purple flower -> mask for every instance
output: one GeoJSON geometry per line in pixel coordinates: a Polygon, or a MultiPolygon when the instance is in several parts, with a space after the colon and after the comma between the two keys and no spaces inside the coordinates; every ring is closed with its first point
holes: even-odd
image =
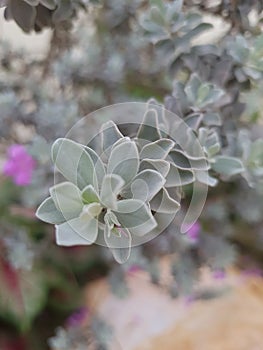
{"type": "Polygon", "coordinates": [[[220,280],[224,279],[226,274],[224,270],[222,269],[218,269],[214,271],[213,271],[212,275],[214,279],[216,279],[220,280]]]}
{"type": "Polygon", "coordinates": [[[88,308],[84,307],[82,307],[69,316],[66,322],[67,326],[70,327],[77,327],[82,325],[85,320],[86,320],[89,313],[89,312],[88,308]]]}
{"type": "Polygon", "coordinates": [[[201,229],[201,224],[200,226],[199,222],[195,222],[189,229],[186,233],[187,237],[193,242],[197,242],[199,238],[199,236],[201,229]]]}
{"type": "Polygon", "coordinates": [[[8,158],[4,165],[3,169],[3,173],[7,176],[11,177],[16,185],[21,186],[26,186],[30,184],[32,177],[33,170],[34,170],[36,165],[35,161],[31,156],[23,145],[13,144],[15,145],[10,146],[7,153],[8,154],[8,158]]]}

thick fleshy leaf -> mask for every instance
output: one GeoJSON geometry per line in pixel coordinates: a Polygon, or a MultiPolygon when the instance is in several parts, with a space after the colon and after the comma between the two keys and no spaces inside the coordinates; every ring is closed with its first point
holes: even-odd
{"type": "Polygon", "coordinates": [[[124,137],[121,133],[116,125],[113,121],[109,121],[109,122],[103,124],[101,129],[102,145],[102,150],[107,153],[109,153],[111,149],[111,148],[118,140],[123,138],[124,137]]]}
{"type": "Polygon", "coordinates": [[[149,202],[160,190],[163,187],[165,183],[165,178],[159,173],[155,170],[143,170],[143,171],[138,174],[137,174],[128,190],[125,191],[125,198],[130,198],[139,199],[143,201],[144,202],[149,202]]]}
{"type": "Polygon", "coordinates": [[[152,109],[149,109],[145,114],[143,121],[138,131],[137,136],[138,139],[153,141],[159,140],[161,137],[158,126],[158,116],[156,110],[152,109]]]}
{"type": "Polygon", "coordinates": [[[149,232],[157,226],[157,224],[148,206],[139,200],[131,199],[124,200],[118,201],[118,206],[117,211],[114,212],[122,226],[130,231],[130,233],[139,236],[143,236],[149,232]]]}
{"type": "Polygon", "coordinates": [[[195,179],[194,172],[191,170],[183,170],[178,168],[172,163],[171,162],[169,172],[166,178],[165,188],[166,187],[182,186],[193,183],[195,179]]]}
{"type": "Polygon", "coordinates": [[[196,171],[195,173],[197,181],[201,182],[199,183],[207,184],[209,186],[213,187],[217,185],[218,181],[217,179],[209,175],[209,173],[204,171],[196,171]]]}
{"type": "Polygon", "coordinates": [[[190,157],[186,155],[181,151],[174,151],[174,150],[170,152],[169,156],[173,162],[179,169],[186,170],[208,170],[210,167],[206,159],[204,158],[196,158],[190,157]]]}
{"type": "Polygon", "coordinates": [[[116,261],[121,264],[125,262],[129,259],[131,251],[131,244],[132,240],[130,232],[127,229],[123,228],[115,228],[112,230],[106,225],[105,224],[104,238],[107,245],[110,249],[116,261]],[[119,231],[117,232],[115,234],[115,231],[119,231]]]}
{"type": "Polygon", "coordinates": [[[172,140],[168,139],[160,139],[156,141],[148,144],[143,147],[140,153],[140,158],[143,159],[147,158],[148,159],[165,159],[174,146],[174,142],[172,140]]]}
{"type": "Polygon", "coordinates": [[[134,178],[138,171],[139,167],[139,156],[138,152],[137,147],[134,141],[126,140],[116,146],[113,149],[109,158],[107,173],[111,174],[115,174],[120,176],[124,180],[127,185],[130,181],[134,178]]]}
{"type": "Polygon", "coordinates": [[[55,165],[62,175],[69,181],[75,184],[81,189],[85,187],[90,184],[92,185],[96,184],[94,166],[92,159],[83,146],[71,140],[67,139],[59,139],[55,141],[52,147],[51,154],[52,152],[52,159],[55,165]]]}
{"type": "Polygon", "coordinates": [[[94,218],[97,218],[101,212],[103,208],[102,207],[100,204],[101,203],[94,202],[89,204],[88,204],[84,206],[82,211],[80,215],[80,218],[84,220],[88,221],[94,218]]]}
{"type": "Polygon", "coordinates": [[[169,214],[172,213],[176,214],[180,207],[180,203],[179,203],[171,197],[165,188],[163,188],[152,200],[150,203],[151,209],[159,213],[165,213],[169,214]]]}
{"type": "Polygon", "coordinates": [[[95,218],[90,220],[80,219],[82,218],[77,218],[56,226],[56,243],[61,246],[89,245],[95,242],[98,234],[98,220],[95,218]]]}
{"type": "Polygon", "coordinates": [[[60,211],[67,221],[76,217],[81,213],[83,206],[80,190],[73,184],[69,182],[64,182],[54,186],[50,189],[50,193],[53,200],[58,211],[60,211]]]}
{"type": "Polygon", "coordinates": [[[83,202],[83,203],[87,204],[95,202],[99,202],[99,198],[97,193],[92,185],[88,185],[83,189],[81,194],[83,202]]]}
{"type": "Polygon", "coordinates": [[[51,197],[49,197],[45,200],[44,200],[37,210],[36,212],[36,216],[41,220],[48,223],[53,224],[60,224],[66,221],[65,217],[62,214],[56,207],[51,197]]]}
{"type": "Polygon", "coordinates": [[[100,157],[92,148],[85,146],[85,151],[88,153],[92,160],[93,161],[95,174],[94,175],[94,186],[96,186],[96,188],[100,188],[103,178],[106,173],[105,169],[105,165],[103,163],[100,157]],[[95,181],[97,180],[97,182],[95,185],[95,181]]]}
{"type": "Polygon", "coordinates": [[[147,159],[146,157],[140,164],[140,168],[139,170],[140,172],[144,170],[150,169],[155,170],[161,174],[165,179],[170,169],[170,163],[164,160],[147,159]]]}
{"type": "Polygon", "coordinates": [[[212,169],[220,174],[227,176],[231,176],[242,173],[245,170],[242,161],[239,159],[234,157],[224,156],[219,156],[215,157],[215,161],[216,162],[211,164],[212,169]]]}
{"type": "Polygon", "coordinates": [[[120,192],[125,183],[123,179],[119,176],[114,174],[106,174],[104,178],[102,184],[100,196],[101,204],[102,202],[105,207],[112,209],[116,209],[117,207],[117,196],[120,192]]]}

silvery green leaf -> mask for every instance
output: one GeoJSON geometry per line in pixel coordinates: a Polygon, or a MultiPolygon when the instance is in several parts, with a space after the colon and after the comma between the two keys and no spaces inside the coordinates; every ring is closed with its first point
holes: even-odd
{"type": "Polygon", "coordinates": [[[140,167],[139,171],[145,170],[148,169],[157,170],[155,171],[159,172],[165,179],[170,169],[170,164],[167,160],[151,159],[146,158],[140,163],[140,167]]]}
{"type": "Polygon", "coordinates": [[[193,113],[185,118],[184,121],[188,126],[194,130],[197,130],[201,123],[203,119],[203,114],[197,113],[193,113]]]}
{"type": "Polygon", "coordinates": [[[157,226],[157,224],[148,206],[143,203],[142,201],[134,199],[129,199],[125,200],[118,201],[118,206],[117,211],[114,212],[122,226],[127,229],[128,229],[130,233],[139,236],[143,236],[149,232],[157,226]]]}
{"type": "Polygon", "coordinates": [[[138,152],[137,147],[134,141],[126,140],[119,144],[113,148],[109,158],[107,172],[110,174],[115,174],[120,176],[124,180],[126,184],[130,182],[134,177],[137,173],[139,168],[139,156],[138,152]]]}
{"type": "Polygon", "coordinates": [[[176,150],[177,151],[174,150],[170,152],[169,157],[171,157],[171,161],[180,169],[185,170],[195,170],[193,169],[202,170],[207,170],[209,169],[209,165],[206,159],[204,158],[194,158],[190,159],[189,156],[184,155],[182,151],[176,150]]]}
{"type": "Polygon", "coordinates": [[[92,160],[94,165],[94,184],[96,179],[97,183],[96,187],[100,188],[100,185],[106,172],[105,171],[105,167],[100,157],[99,156],[92,148],[85,146],[85,151],[88,153],[92,160]]]}
{"type": "Polygon", "coordinates": [[[165,183],[165,178],[159,173],[155,170],[146,169],[148,170],[144,170],[136,175],[136,176],[133,180],[128,193],[126,192],[125,198],[130,198],[139,199],[145,202],[149,202],[160,190],[164,185],[165,183]]]}
{"type": "Polygon", "coordinates": [[[121,133],[116,125],[113,121],[109,121],[109,122],[103,124],[101,128],[102,148],[103,151],[108,153],[110,150],[113,144],[115,144],[118,140],[123,138],[124,137],[121,133]]]}
{"type": "Polygon", "coordinates": [[[201,108],[202,108],[212,103],[214,103],[218,101],[224,94],[223,90],[220,89],[212,85],[212,84],[205,83],[201,85],[198,90],[197,105],[201,108]]]}
{"type": "Polygon", "coordinates": [[[222,121],[220,115],[217,113],[208,112],[203,115],[203,122],[208,126],[218,126],[222,125],[222,121]]]}
{"type": "Polygon", "coordinates": [[[196,74],[192,74],[184,90],[188,98],[192,105],[194,105],[194,104],[197,99],[197,93],[199,88],[201,84],[201,80],[199,78],[196,74]]]}
{"type": "Polygon", "coordinates": [[[165,25],[165,19],[164,19],[163,15],[160,10],[157,6],[152,6],[150,10],[150,20],[156,24],[161,27],[164,27],[165,25]]]}
{"type": "Polygon", "coordinates": [[[131,251],[131,242],[132,240],[130,232],[125,228],[115,228],[112,230],[106,225],[105,224],[104,237],[105,241],[107,245],[110,249],[116,261],[121,264],[125,262],[129,259],[131,251]],[[119,230],[118,234],[115,233],[114,230],[119,230]]]}
{"type": "Polygon", "coordinates": [[[141,125],[138,131],[137,136],[138,139],[153,141],[159,140],[161,137],[158,126],[158,116],[156,110],[152,109],[149,109],[145,114],[141,125]]]}
{"type": "Polygon", "coordinates": [[[83,209],[80,215],[80,217],[82,220],[89,221],[93,219],[93,218],[97,218],[101,212],[103,208],[100,203],[94,202],[83,206],[83,209]]]}
{"type": "Polygon", "coordinates": [[[109,208],[113,209],[117,209],[117,197],[125,183],[123,179],[118,175],[114,174],[106,174],[104,178],[102,183],[100,195],[100,199],[103,204],[104,205],[109,208]]]}
{"type": "Polygon", "coordinates": [[[95,242],[98,234],[98,221],[96,218],[89,220],[78,218],[76,218],[64,223],[56,226],[56,243],[61,246],[89,245],[95,242]]]}
{"type": "Polygon", "coordinates": [[[58,211],[51,197],[49,197],[45,200],[44,200],[37,210],[36,212],[36,216],[41,220],[48,223],[53,224],[59,224],[64,223],[66,219],[65,218],[60,211],[58,211]]]}
{"type": "Polygon", "coordinates": [[[56,207],[62,214],[65,218],[67,220],[74,218],[78,216],[82,210],[83,205],[81,197],[81,193],[79,189],[73,184],[69,182],[64,182],[50,188],[51,197],[54,202],[56,207]]]}
{"type": "Polygon", "coordinates": [[[245,38],[239,35],[238,34],[235,38],[235,41],[230,43],[228,49],[229,54],[238,62],[241,63],[245,63],[247,60],[249,56],[249,48],[247,42],[245,38]]]}
{"type": "Polygon", "coordinates": [[[196,180],[200,182],[200,183],[207,184],[209,186],[213,187],[217,185],[218,184],[218,180],[215,178],[209,175],[209,173],[205,171],[195,171],[196,180]]]}
{"type": "Polygon", "coordinates": [[[51,154],[52,152],[52,159],[55,165],[62,175],[69,181],[75,184],[81,189],[90,184],[93,185],[96,181],[96,176],[92,159],[83,146],[71,140],[67,139],[59,139],[55,141],[52,147],[51,154]]]}
{"type": "Polygon", "coordinates": [[[174,146],[174,142],[172,140],[168,139],[160,139],[156,141],[149,143],[143,147],[140,153],[140,158],[143,159],[147,158],[150,159],[165,159],[171,150],[174,146]]]}
{"type": "Polygon", "coordinates": [[[211,164],[212,169],[220,174],[227,176],[231,176],[236,175],[241,173],[245,170],[242,162],[240,159],[233,157],[226,156],[222,155],[223,156],[218,156],[214,158],[215,162],[211,164]]]}
{"type": "Polygon", "coordinates": [[[175,14],[177,14],[181,13],[183,4],[183,0],[176,0],[171,3],[168,3],[167,13],[168,19],[172,19],[175,14]]]}
{"type": "Polygon", "coordinates": [[[165,188],[164,188],[150,201],[151,210],[153,210],[159,213],[171,213],[175,214],[179,209],[180,207],[180,203],[179,203],[171,197],[165,188]]]}
{"type": "Polygon", "coordinates": [[[87,204],[95,202],[99,202],[99,198],[97,193],[92,185],[88,185],[83,189],[81,194],[83,202],[83,203],[87,204]]]}
{"type": "Polygon", "coordinates": [[[170,187],[178,186],[182,186],[193,183],[195,179],[194,172],[191,170],[184,170],[177,168],[177,166],[172,163],[170,164],[170,168],[167,176],[166,179],[165,187],[169,188],[170,187]]]}

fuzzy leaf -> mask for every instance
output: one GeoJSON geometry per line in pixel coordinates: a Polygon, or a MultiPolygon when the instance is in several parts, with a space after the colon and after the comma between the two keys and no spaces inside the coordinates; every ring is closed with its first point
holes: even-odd
{"type": "Polygon", "coordinates": [[[147,158],[148,159],[165,159],[174,146],[174,142],[172,140],[168,139],[160,139],[156,141],[148,144],[143,147],[140,153],[140,158],[143,159],[147,158]]]}
{"type": "Polygon", "coordinates": [[[56,167],[65,178],[76,185],[81,189],[85,187],[90,184],[92,185],[96,184],[96,174],[94,169],[94,165],[92,159],[83,146],[71,140],[67,139],[57,139],[53,145],[51,150],[53,163],[54,163],[56,167]]]}
{"type": "Polygon", "coordinates": [[[45,200],[44,200],[37,210],[36,215],[39,219],[45,222],[52,224],[59,224],[64,223],[66,219],[65,218],[60,211],[58,211],[51,197],[49,197],[45,200]]]}
{"type": "Polygon", "coordinates": [[[99,202],[99,198],[97,193],[92,185],[88,185],[88,186],[84,188],[81,194],[83,202],[86,204],[92,203],[95,202],[99,202]]]}
{"type": "Polygon", "coordinates": [[[61,246],[89,245],[95,242],[98,234],[98,221],[96,218],[89,220],[78,218],[76,218],[71,220],[60,225],[56,225],[56,243],[61,246]]]}
{"type": "Polygon", "coordinates": [[[105,151],[109,152],[111,148],[118,140],[123,138],[124,137],[121,133],[116,125],[113,121],[109,121],[109,122],[103,124],[101,129],[102,145],[102,149],[105,153],[105,151]]]}
{"type": "Polygon", "coordinates": [[[180,203],[179,203],[175,200],[169,196],[169,194],[165,188],[163,188],[152,200],[150,203],[151,209],[159,213],[166,213],[170,214],[171,213],[175,214],[179,209],[180,207],[180,203]]]}
{"type": "Polygon", "coordinates": [[[160,160],[150,159],[145,158],[140,164],[140,168],[139,171],[147,170],[148,169],[155,170],[161,174],[165,179],[170,169],[170,163],[164,160],[160,160]]]}
{"type": "Polygon", "coordinates": [[[114,212],[119,221],[124,228],[128,229],[130,233],[139,236],[143,236],[149,232],[157,226],[157,224],[149,209],[147,205],[145,205],[142,201],[133,199],[124,200],[118,201],[118,206],[117,211],[114,212]]]}
{"type": "Polygon", "coordinates": [[[149,109],[145,114],[143,120],[143,121],[138,131],[137,136],[138,139],[153,141],[159,140],[161,137],[158,126],[158,118],[156,110],[152,109],[149,109]]]}
{"type": "Polygon", "coordinates": [[[53,200],[58,211],[60,211],[65,218],[65,220],[69,220],[74,218],[78,216],[81,212],[83,207],[80,190],[73,184],[69,182],[63,182],[63,183],[56,185],[50,189],[50,193],[53,200]]]}
{"type": "Polygon", "coordinates": [[[107,207],[113,209],[117,209],[117,196],[120,192],[122,188],[124,185],[124,181],[120,176],[113,174],[107,174],[104,178],[102,184],[100,196],[101,202],[107,207]]]}
{"type": "Polygon", "coordinates": [[[242,161],[239,159],[234,157],[224,156],[219,156],[215,157],[215,161],[216,162],[211,164],[212,169],[220,174],[227,176],[231,176],[242,173],[244,171],[244,167],[242,161]]]}
{"type": "Polygon", "coordinates": [[[110,174],[115,174],[120,176],[124,180],[126,184],[130,182],[134,177],[137,173],[139,168],[139,156],[135,141],[125,140],[112,149],[109,159],[107,171],[110,174]]]}
{"type": "Polygon", "coordinates": [[[128,191],[125,192],[125,198],[130,198],[139,199],[143,201],[144,202],[149,202],[160,190],[163,186],[165,182],[165,180],[161,174],[160,174],[155,170],[151,170],[147,169],[137,174],[132,183],[128,191]]]}

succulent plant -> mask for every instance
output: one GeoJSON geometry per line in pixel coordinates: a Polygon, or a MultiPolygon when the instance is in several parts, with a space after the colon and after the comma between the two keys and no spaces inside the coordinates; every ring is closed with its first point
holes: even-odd
{"type": "MultiPolygon", "coordinates": [[[[42,220],[56,225],[56,239],[58,244],[66,246],[77,245],[87,245],[96,242],[109,247],[117,261],[122,262],[128,259],[132,243],[136,245],[136,237],[140,237],[151,233],[158,228],[160,218],[157,214],[175,214],[179,207],[179,203],[171,198],[164,186],[169,169],[169,163],[164,159],[174,145],[172,141],[164,138],[157,141],[148,142],[140,149],[134,140],[123,136],[113,122],[108,122],[102,126],[102,147],[103,153],[99,155],[91,148],[77,143],[68,139],[58,139],[52,146],[52,159],[59,172],[68,180],[56,185],[50,189],[50,197],[45,200],[39,208],[36,215],[42,220]]],[[[138,134],[144,135],[145,131],[142,127],[138,134]]]]}

